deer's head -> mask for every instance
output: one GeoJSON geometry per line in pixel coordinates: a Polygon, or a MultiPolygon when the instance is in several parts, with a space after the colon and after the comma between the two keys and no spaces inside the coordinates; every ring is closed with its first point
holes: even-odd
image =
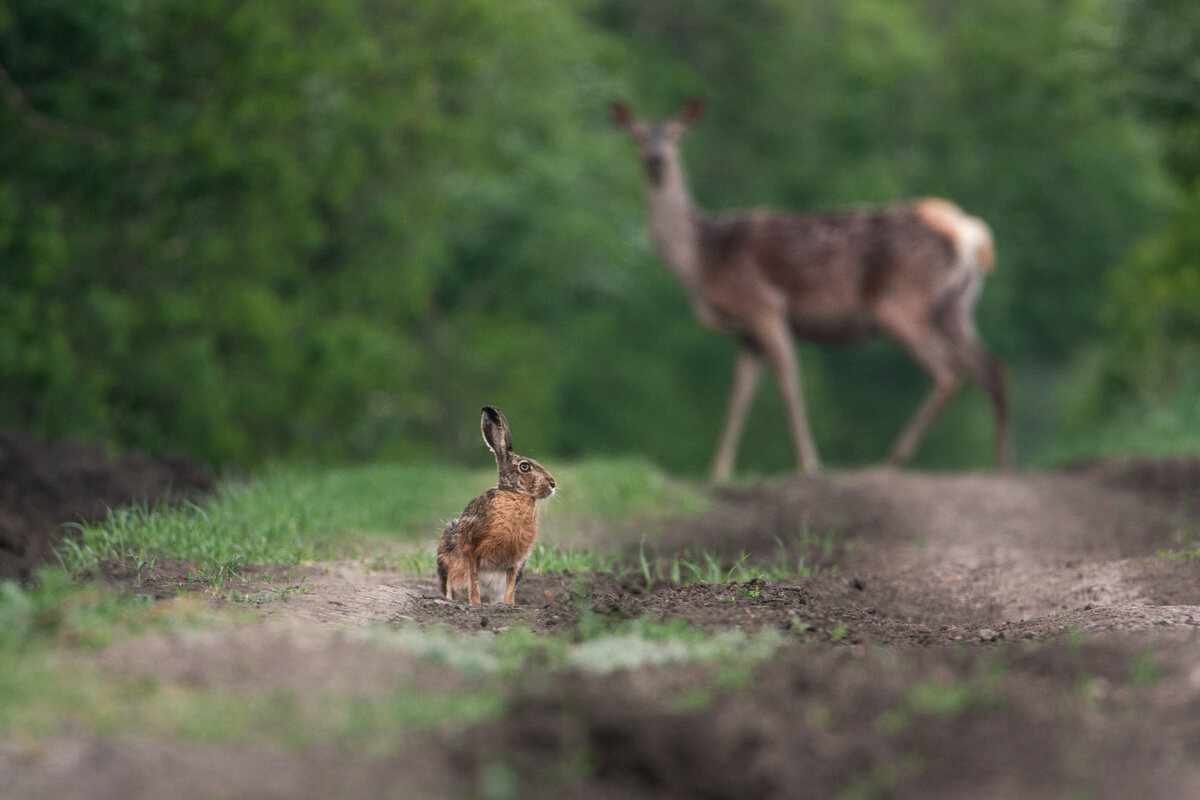
{"type": "Polygon", "coordinates": [[[613,101],[609,104],[614,123],[628,133],[637,145],[640,157],[648,179],[653,187],[661,186],[668,163],[677,163],[680,140],[689,127],[702,116],[704,105],[700,98],[694,97],[687,101],[681,112],[673,119],[656,123],[639,121],[622,101],[613,101]]]}

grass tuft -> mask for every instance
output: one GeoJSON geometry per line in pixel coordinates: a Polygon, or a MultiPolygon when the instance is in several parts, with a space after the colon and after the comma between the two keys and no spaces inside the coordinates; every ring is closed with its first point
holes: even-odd
{"type": "MultiPolygon", "coordinates": [[[[238,578],[246,564],[287,564],[352,557],[412,543],[433,545],[446,520],[459,513],[467,501],[495,483],[494,473],[435,466],[378,465],[327,469],[276,465],[249,482],[224,482],[210,498],[178,508],[137,506],[111,510],[103,523],[73,526],[79,535],[65,540],[58,553],[64,566],[78,574],[108,560],[133,564],[139,577],[163,559],[178,559],[195,565],[196,579],[216,585],[238,578]]],[[[583,520],[697,513],[707,506],[702,490],[668,477],[646,462],[626,458],[573,463],[559,470],[562,493],[542,507],[543,528],[559,542],[579,537],[573,532],[583,520]]],[[[615,558],[576,547],[554,549],[540,547],[531,566],[536,572],[615,568],[615,558]]],[[[433,574],[432,552],[405,550],[401,555],[374,556],[379,569],[391,566],[424,575],[433,574]]]]}

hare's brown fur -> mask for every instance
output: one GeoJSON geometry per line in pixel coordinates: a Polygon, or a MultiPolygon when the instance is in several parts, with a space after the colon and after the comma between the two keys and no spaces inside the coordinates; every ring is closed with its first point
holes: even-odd
{"type": "Polygon", "coordinates": [[[515,590],[537,533],[537,501],[553,494],[556,485],[553,476],[535,461],[514,453],[506,420],[498,410],[488,406],[483,409],[481,424],[485,441],[496,455],[499,475],[497,485],[472,500],[459,517],[446,524],[438,547],[437,558],[440,592],[448,599],[453,599],[454,588],[467,587],[469,603],[481,603],[479,581],[481,572],[502,572],[505,580],[503,602],[515,605],[515,590]]]}

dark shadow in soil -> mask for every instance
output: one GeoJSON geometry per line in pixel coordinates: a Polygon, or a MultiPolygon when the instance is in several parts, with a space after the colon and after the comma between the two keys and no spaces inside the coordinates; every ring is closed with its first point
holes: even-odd
{"type": "Polygon", "coordinates": [[[143,501],[151,505],[174,502],[212,490],[216,481],[210,471],[190,459],[178,457],[155,459],[134,452],[114,459],[100,447],[68,441],[44,442],[27,433],[0,430],[0,579],[28,581],[39,564],[54,561],[53,549],[59,539],[72,533],[63,524],[103,519],[109,508],[143,501]]]}

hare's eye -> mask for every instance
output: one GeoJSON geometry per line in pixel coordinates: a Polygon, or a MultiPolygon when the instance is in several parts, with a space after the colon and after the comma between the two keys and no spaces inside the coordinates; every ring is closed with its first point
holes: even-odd
{"type": "Polygon", "coordinates": [[[518,467],[521,472],[528,472],[531,470],[531,466],[529,462],[522,461],[524,462],[520,462],[518,467]]]}

